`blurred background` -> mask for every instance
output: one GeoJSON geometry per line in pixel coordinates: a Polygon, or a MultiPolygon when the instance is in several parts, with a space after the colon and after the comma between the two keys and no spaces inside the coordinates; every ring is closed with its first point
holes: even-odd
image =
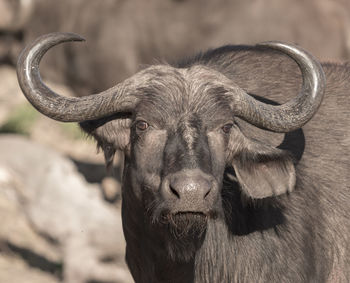
{"type": "Polygon", "coordinates": [[[114,175],[106,174],[102,153],[97,154],[94,142],[83,135],[76,124],[56,122],[44,117],[32,108],[21,93],[17,83],[15,68],[17,57],[24,46],[40,35],[56,31],[74,32],[86,37],[87,43],[70,43],[56,47],[46,55],[41,65],[41,73],[46,83],[57,92],[69,96],[81,96],[101,91],[112,86],[136,72],[144,65],[165,61],[171,62],[198,52],[225,44],[252,44],[269,40],[280,40],[298,44],[308,50],[322,61],[344,61],[350,58],[350,1],[344,0],[200,0],[102,0],[0,0],[0,224],[0,282],[33,283],[93,283],[132,282],[124,261],[124,250],[125,246],[121,225],[120,212],[121,190],[120,186],[121,156],[116,157],[114,175]]]}

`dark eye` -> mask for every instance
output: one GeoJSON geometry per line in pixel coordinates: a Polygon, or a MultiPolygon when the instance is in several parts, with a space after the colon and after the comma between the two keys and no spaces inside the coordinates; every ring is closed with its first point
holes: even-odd
{"type": "Polygon", "coordinates": [[[225,125],[222,127],[223,132],[225,133],[229,133],[233,125],[234,124],[230,123],[225,125]]]}
{"type": "Polygon", "coordinates": [[[143,121],[137,121],[136,126],[139,130],[143,131],[147,129],[149,126],[149,124],[147,122],[143,121]]]}

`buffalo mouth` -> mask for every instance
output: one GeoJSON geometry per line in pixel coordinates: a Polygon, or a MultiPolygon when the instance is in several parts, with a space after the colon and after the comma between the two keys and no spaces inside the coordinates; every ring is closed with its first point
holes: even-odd
{"type": "Polygon", "coordinates": [[[162,219],[162,223],[166,225],[170,232],[174,237],[178,239],[185,238],[201,238],[204,234],[206,230],[207,226],[207,222],[209,217],[210,216],[201,212],[178,212],[176,213],[168,213],[163,215],[162,219]]]}

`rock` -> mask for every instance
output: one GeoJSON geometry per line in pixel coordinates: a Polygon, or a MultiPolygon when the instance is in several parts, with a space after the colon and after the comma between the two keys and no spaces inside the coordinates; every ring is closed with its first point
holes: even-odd
{"type": "MultiPolygon", "coordinates": [[[[77,171],[73,162],[54,151],[21,137],[10,135],[1,135],[0,140],[0,164],[2,171],[3,184],[13,179],[12,189],[7,199],[12,199],[15,204],[20,207],[22,214],[17,217],[21,220],[14,221],[13,226],[27,218],[37,238],[42,237],[41,241],[47,241],[56,246],[60,252],[61,260],[64,267],[62,274],[64,282],[81,283],[89,281],[126,282],[133,282],[124,263],[124,256],[125,244],[121,224],[120,211],[114,206],[105,202],[102,197],[99,186],[95,184],[88,184],[77,171]],[[11,175],[16,177],[5,177],[11,175]]],[[[50,258],[52,262],[57,254],[53,253],[50,257],[37,248],[34,252],[45,258],[50,258]]],[[[15,241],[22,245],[25,240],[21,238],[15,241]]],[[[31,251],[33,245],[28,243],[26,249],[31,251]]],[[[11,235],[5,235],[6,238],[11,238],[11,235]]],[[[5,186],[1,185],[2,192],[5,186]]]]}
{"type": "Polygon", "coordinates": [[[40,254],[48,260],[53,262],[60,263],[62,255],[57,246],[51,244],[42,237],[36,233],[28,219],[23,208],[22,198],[20,191],[25,193],[23,184],[18,176],[7,167],[0,163],[0,212],[1,218],[0,243],[6,243],[7,246],[17,247],[23,249],[30,250],[36,254],[40,254]]]}
{"type": "Polygon", "coordinates": [[[1,87],[0,88],[0,125],[4,123],[9,116],[15,109],[17,107],[22,104],[27,102],[18,85],[16,73],[15,69],[11,67],[7,66],[0,66],[1,87]]]}
{"type": "Polygon", "coordinates": [[[30,267],[24,261],[17,257],[6,255],[0,253],[0,282],[15,283],[57,283],[61,282],[59,279],[39,269],[35,269],[30,267]]]}
{"type": "Polygon", "coordinates": [[[121,185],[114,177],[110,177],[110,176],[104,178],[101,184],[103,194],[106,200],[110,202],[114,202],[119,199],[121,198],[121,185]]]}

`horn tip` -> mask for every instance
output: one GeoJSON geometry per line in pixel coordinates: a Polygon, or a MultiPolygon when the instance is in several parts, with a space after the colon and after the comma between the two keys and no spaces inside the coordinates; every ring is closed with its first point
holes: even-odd
{"type": "Polygon", "coordinates": [[[76,33],[68,32],[57,32],[53,33],[46,35],[53,38],[59,38],[63,40],[61,41],[86,41],[86,39],[82,36],[76,33]]]}
{"type": "Polygon", "coordinates": [[[41,36],[34,41],[32,45],[34,45],[39,43],[43,44],[42,43],[50,42],[50,45],[55,45],[59,43],[73,41],[86,41],[85,38],[78,34],[69,32],[55,32],[47,34],[41,36]]]}
{"type": "Polygon", "coordinates": [[[82,36],[78,34],[74,33],[67,33],[72,36],[73,37],[71,37],[73,41],[81,41],[83,42],[87,40],[82,36]]]}

